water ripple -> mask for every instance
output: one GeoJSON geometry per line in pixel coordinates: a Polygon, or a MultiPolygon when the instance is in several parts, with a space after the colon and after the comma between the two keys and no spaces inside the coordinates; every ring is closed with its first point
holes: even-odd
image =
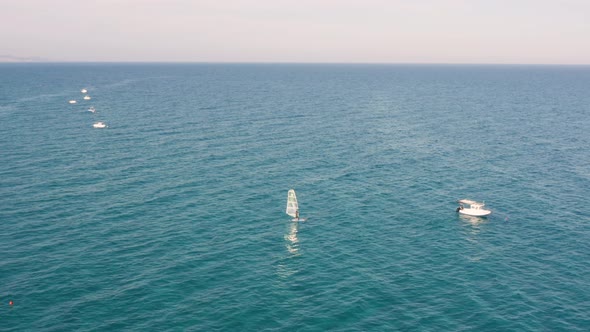
{"type": "Polygon", "coordinates": [[[187,330],[192,331],[277,330],[323,331],[444,330],[585,330],[589,323],[590,290],[585,278],[589,274],[587,209],[589,155],[585,153],[590,100],[586,92],[590,76],[587,68],[450,66],[194,65],[37,65],[0,67],[0,83],[7,88],[0,100],[0,113],[6,133],[0,137],[0,243],[4,244],[0,264],[0,319],[6,331],[35,330],[187,330]],[[93,103],[110,126],[109,130],[92,130],[93,115],[64,103],[72,93],[78,96],[80,87],[92,87],[93,103]],[[456,198],[484,199],[494,213],[487,219],[458,216],[454,211],[456,198]],[[288,188],[297,188],[302,214],[310,220],[294,224],[283,212],[288,188]]]}

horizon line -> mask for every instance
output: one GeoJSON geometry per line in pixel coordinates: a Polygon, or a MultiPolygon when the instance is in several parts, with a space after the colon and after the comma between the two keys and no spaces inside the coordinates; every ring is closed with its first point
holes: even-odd
{"type": "Polygon", "coordinates": [[[126,60],[120,61],[4,61],[0,60],[0,64],[249,64],[272,65],[362,65],[449,65],[468,66],[472,65],[491,66],[590,66],[590,63],[501,63],[486,62],[476,63],[467,62],[461,63],[457,62],[293,62],[271,61],[130,61],[126,60]]]}

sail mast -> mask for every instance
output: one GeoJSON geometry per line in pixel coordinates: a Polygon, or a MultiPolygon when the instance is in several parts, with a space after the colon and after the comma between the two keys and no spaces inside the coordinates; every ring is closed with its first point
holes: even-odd
{"type": "Polygon", "coordinates": [[[292,188],[288,192],[288,197],[287,201],[286,214],[292,217],[296,217],[296,212],[298,209],[298,204],[295,192],[292,188]]]}

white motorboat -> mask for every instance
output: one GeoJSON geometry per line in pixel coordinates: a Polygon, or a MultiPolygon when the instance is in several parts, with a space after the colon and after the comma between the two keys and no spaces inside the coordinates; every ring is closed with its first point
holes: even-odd
{"type": "Polygon", "coordinates": [[[87,93],[87,89],[83,89],[82,88],[81,93],[86,94],[87,93]]]}
{"type": "Polygon", "coordinates": [[[88,95],[86,95],[82,98],[85,100],[89,100],[92,98],[88,95]]]}
{"type": "Polygon", "coordinates": [[[103,122],[99,121],[101,122],[97,122],[93,124],[94,129],[95,128],[102,129],[107,127],[107,125],[103,122]]]}
{"type": "Polygon", "coordinates": [[[492,211],[484,209],[485,203],[481,202],[477,202],[472,200],[466,199],[462,199],[457,202],[460,204],[456,211],[462,214],[473,216],[481,217],[489,215],[492,211]]]}
{"type": "Polygon", "coordinates": [[[90,112],[95,113],[96,111],[94,107],[91,107],[87,110],[90,112]]]}
{"type": "Polygon", "coordinates": [[[69,100],[69,103],[71,104],[75,104],[78,102],[75,100],[69,100]]]}

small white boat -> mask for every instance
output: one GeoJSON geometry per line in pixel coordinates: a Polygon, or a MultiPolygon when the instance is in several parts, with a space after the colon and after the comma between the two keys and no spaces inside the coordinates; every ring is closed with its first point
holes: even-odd
{"type": "Polygon", "coordinates": [[[485,203],[466,199],[462,199],[457,202],[461,205],[455,210],[461,214],[480,217],[486,216],[492,213],[492,211],[484,209],[485,203]],[[463,206],[466,205],[467,207],[463,206]]]}
{"type": "Polygon", "coordinates": [[[288,192],[288,197],[286,210],[286,214],[294,218],[291,220],[295,222],[300,221],[305,221],[308,219],[306,218],[300,218],[299,213],[299,208],[297,198],[294,189],[290,189],[288,192]]]}
{"type": "Polygon", "coordinates": [[[89,100],[92,98],[88,95],[86,95],[82,98],[85,100],[89,100]]]}
{"type": "Polygon", "coordinates": [[[90,112],[95,113],[96,111],[94,107],[91,107],[87,110],[90,112]]]}
{"type": "Polygon", "coordinates": [[[87,93],[87,89],[83,89],[82,88],[81,93],[86,94],[87,93]]]}
{"type": "Polygon", "coordinates": [[[95,128],[102,129],[107,127],[107,125],[103,122],[99,121],[101,122],[97,122],[93,124],[94,129],[95,128]]]}
{"type": "Polygon", "coordinates": [[[75,100],[69,100],[69,103],[71,104],[75,104],[78,102],[75,100]]]}

